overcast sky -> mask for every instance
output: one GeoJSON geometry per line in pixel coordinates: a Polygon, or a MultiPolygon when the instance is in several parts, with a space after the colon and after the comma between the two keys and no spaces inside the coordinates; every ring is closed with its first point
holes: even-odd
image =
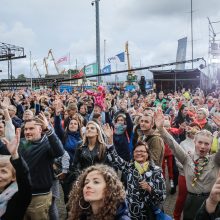
{"type": "MultiPolygon", "coordinates": [[[[95,7],[91,5],[91,0],[64,0],[60,1],[56,0],[1,0],[0,15],[0,42],[2,42],[24,47],[27,58],[13,61],[13,74],[16,76],[23,73],[29,78],[29,53],[32,52],[32,63],[36,61],[40,70],[44,75],[43,59],[47,54],[49,49],[53,50],[54,57],[58,59],[66,54],[70,53],[71,57],[71,64],[74,68],[77,58],[78,68],[95,61],[96,57],[95,40],[95,7]]],[[[178,39],[188,36],[187,60],[191,58],[190,27],[190,0],[100,0],[100,21],[101,53],[102,65],[103,67],[104,47],[104,38],[106,41],[106,58],[113,56],[123,51],[125,46],[125,42],[128,41],[129,45],[131,64],[135,67],[172,62],[176,60],[177,43],[178,39]]],[[[220,21],[220,0],[193,0],[194,34],[194,57],[203,57],[207,58],[208,52],[208,23],[207,16],[213,21],[220,21]]],[[[1,62],[0,67],[3,71],[0,78],[7,78],[7,62],[1,62]]],[[[51,61],[49,64],[51,74],[56,73],[51,61]]],[[[215,31],[220,32],[220,24],[214,24],[215,31]]],[[[33,74],[37,76],[35,69],[33,74]]],[[[216,36],[220,39],[220,34],[216,36]]]]}

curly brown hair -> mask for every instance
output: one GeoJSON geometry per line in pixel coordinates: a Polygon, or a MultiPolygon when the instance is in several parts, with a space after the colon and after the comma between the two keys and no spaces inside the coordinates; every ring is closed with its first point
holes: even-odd
{"type": "Polygon", "coordinates": [[[125,200],[125,191],[122,183],[119,179],[115,171],[110,167],[106,165],[99,164],[99,165],[90,166],[79,176],[77,180],[74,184],[69,196],[68,209],[69,207],[69,215],[68,220],[77,220],[82,219],[82,216],[84,217],[83,219],[88,219],[83,216],[90,216],[89,220],[90,219],[101,220],[114,220],[118,206],[125,200]],[[97,171],[103,176],[106,183],[105,196],[104,201],[104,205],[96,215],[93,214],[91,207],[88,202],[85,201],[83,197],[83,189],[85,184],[85,180],[88,174],[93,171],[97,171]],[[82,207],[88,207],[88,209],[82,209],[82,207]]]}

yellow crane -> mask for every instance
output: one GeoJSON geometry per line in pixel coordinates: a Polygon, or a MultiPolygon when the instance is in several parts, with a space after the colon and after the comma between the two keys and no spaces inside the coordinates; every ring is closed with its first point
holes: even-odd
{"type": "Polygon", "coordinates": [[[51,57],[52,60],[54,64],[57,74],[64,74],[65,70],[65,69],[60,72],[55,60],[53,54],[52,50],[51,48],[48,52],[47,58],[46,56],[43,60],[43,62],[46,70],[46,74],[49,75],[48,64],[47,65],[47,60],[51,57]]]}
{"type": "Polygon", "coordinates": [[[125,51],[127,58],[128,72],[127,78],[128,82],[129,83],[133,82],[137,80],[137,77],[134,72],[130,71],[131,69],[130,59],[129,55],[128,42],[128,40],[125,45],[125,51]]]}

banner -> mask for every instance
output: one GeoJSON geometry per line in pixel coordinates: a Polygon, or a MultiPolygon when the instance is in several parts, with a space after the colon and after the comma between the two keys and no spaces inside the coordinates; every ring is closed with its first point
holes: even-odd
{"type": "Polygon", "coordinates": [[[97,63],[92,63],[94,64],[90,64],[84,67],[84,72],[86,76],[97,75],[98,73],[98,67],[97,63]]]}
{"type": "Polygon", "coordinates": [[[111,71],[111,64],[110,64],[106,66],[102,69],[102,73],[110,73],[111,71]]]}
{"type": "MultiPolygon", "coordinates": [[[[184,60],[186,60],[186,56],[187,42],[187,37],[185,37],[183,38],[178,40],[178,45],[176,58],[176,62],[186,61],[184,60]]],[[[176,66],[176,70],[184,70],[185,68],[185,64],[177,64],[176,66]]]]}
{"type": "Polygon", "coordinates": [[[69,55],[65,55],[67,56],[64,56],[58,59],[56,62],[57,65],[63,64],[67,64],[69,61],[69,55]]]}

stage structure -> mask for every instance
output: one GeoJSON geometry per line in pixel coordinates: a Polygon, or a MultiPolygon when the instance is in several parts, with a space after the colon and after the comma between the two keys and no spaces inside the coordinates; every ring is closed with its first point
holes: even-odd
{"type": "Polygon", "coordinates": [[[9,78],[12,84],[13,73],[12,75],[12,60],[17,59],[26,58],[26,55],[24,53],[24,48],[22,47],[17,46],[5,43],[0,42],[0,61],[8,61],[8,80],[9,78]]]}

